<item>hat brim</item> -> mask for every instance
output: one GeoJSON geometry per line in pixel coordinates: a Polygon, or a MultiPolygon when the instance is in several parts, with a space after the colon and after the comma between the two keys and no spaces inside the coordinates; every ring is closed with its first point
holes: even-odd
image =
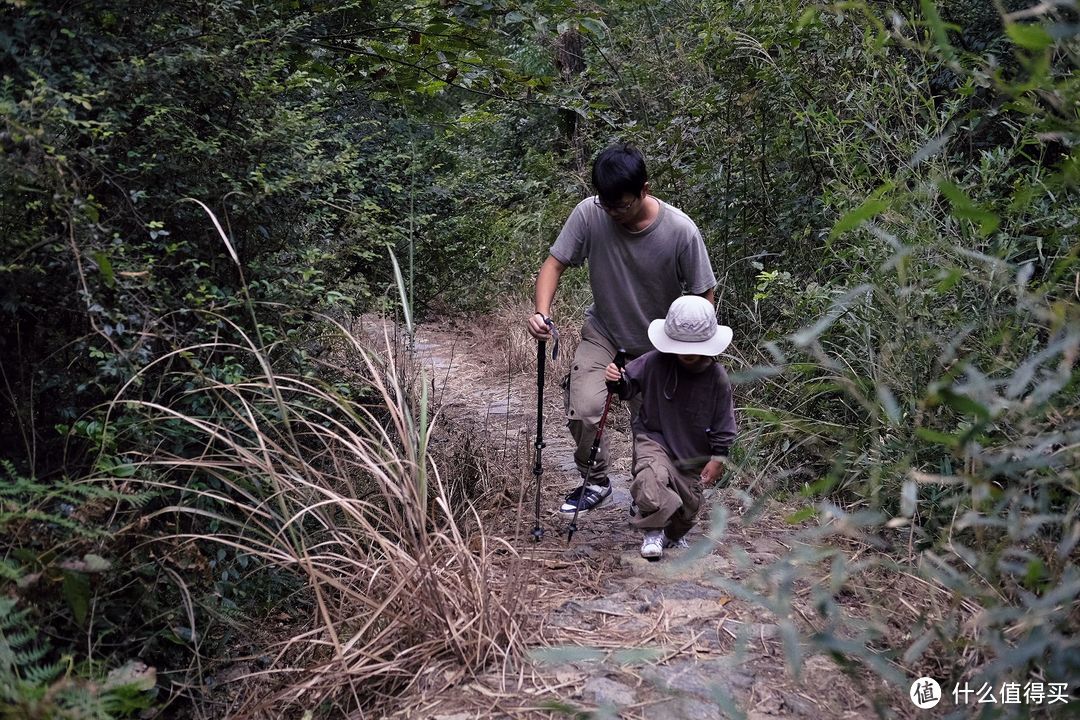
{"type": "Polygon", "coordinates": [[[648,336],[654,347],[661,352],[667,353],[689,355],[715,356],[723,352],[729,345],[733,336],[733,330],[727,326],[719,325],[715,334],[709,340],[701,342],[692,342],[673,340],[664,331],[665,319],[658,319],[651,322],[648,329],[648,336]]]}

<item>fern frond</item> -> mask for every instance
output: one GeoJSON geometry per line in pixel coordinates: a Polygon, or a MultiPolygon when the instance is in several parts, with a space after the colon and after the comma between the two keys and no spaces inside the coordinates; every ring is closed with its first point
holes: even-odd
{"type": "Polygon", "coordinates": [[[49,652],[49,648],[42,645],[36,645],[26,650],[15,652],[15,664],[20,667],[31,666],[41,661],[49,652]]]}
{"type": "Polygon", "coordinates": [[[27,645],[36,637],[36,633],[28,629],[24,629],[9,633],[5,633],[5,638],[9,645],[14,651],[18,651],[27,645]]]}
{"type": "Polygon", "coordinates": [[[55,662],[55,663],[44,665],[35,665],[23,666],[22,671],[23,677],[26,683],[36,685],[42,685],[51,684],[64,673],[66,663],[62,662],[55,662]]]}
{"type": "Polygon", "coordinates": [[[21,578],[23,574],[19,566],[11,560],[5,559],[0,561],[0,579],[14,581],[16,581],[21,578]]]}
{"type": "Polygon", "coordinates": [[[25,510],[12,512],[0,513],[0,528],[4,527],[7,523],[16,520],[30,520],[51,523],[68,530],[78,535],[89,538],[98,538],[109,535],[107,532],[88,527],[76,521],[57,515],[34,510],[25,510]]]}
{"type": "Polygon", "coordinates": [[[12,598],[0,596],[0,636],[17,628],[26,627],[24,620],[30,609],[16,610],[15,607],[17,602],[12,598]]]}

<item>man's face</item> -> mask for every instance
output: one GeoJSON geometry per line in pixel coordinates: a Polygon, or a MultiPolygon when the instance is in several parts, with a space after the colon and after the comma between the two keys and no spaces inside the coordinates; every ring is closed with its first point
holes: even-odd
{"type": "Polygon", "coordinates": [[[596,203],[616,222],[624,225],[634,222],[643,209],[643,199],[645,195],[644,189],[640,194],[636,195],[627,192],[616,202],[609,203],[603,200],[597,200],[596,203]]]}

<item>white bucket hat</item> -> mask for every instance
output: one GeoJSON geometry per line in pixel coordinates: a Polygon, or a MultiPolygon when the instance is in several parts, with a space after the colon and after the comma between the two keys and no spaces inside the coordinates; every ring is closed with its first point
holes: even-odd
{"type": "Polygon", "coordinates": [[[715,356],[724,351],[732,340],[733,332],[730,327],[718,325],[713,305],[705,298],[694,295],[686,295],[675,300],[670,307],[665,319],[658,319],[651,322],[648,331],[650,341],[657,350],[666,353],[690,355],[715,356]]]}

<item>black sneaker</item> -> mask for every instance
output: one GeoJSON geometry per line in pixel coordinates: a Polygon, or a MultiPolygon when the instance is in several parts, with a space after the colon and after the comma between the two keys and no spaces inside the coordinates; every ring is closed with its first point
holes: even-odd
{"type": "Polygon", "coordinates": [[[567,495],[559,511],[562,514],[572,515],[577,508],[580,515],[602,506],[610,496],[612,491],[610,484],[603,486],[591,484],[583,484],[567,495]]]}

